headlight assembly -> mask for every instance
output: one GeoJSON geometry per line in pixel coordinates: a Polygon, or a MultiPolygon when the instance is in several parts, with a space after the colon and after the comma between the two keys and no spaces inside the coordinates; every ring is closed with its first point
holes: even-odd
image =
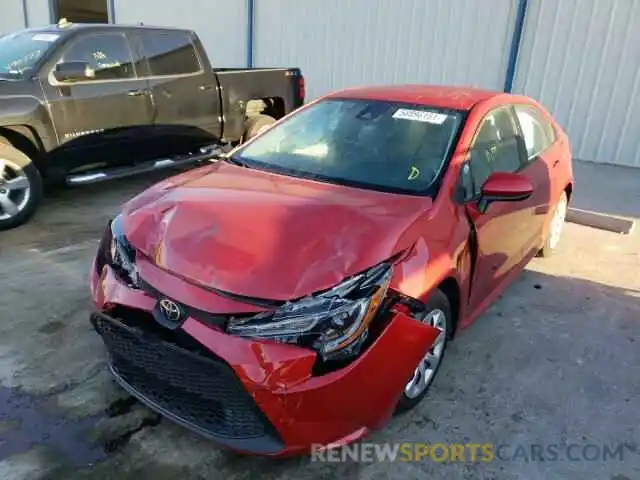
{"type": "Polygon", "coordinates": [[[129,244],[124,233],[123,223],[121,214],[110,223],[109,230],[111,231],[107,233],[108,245],[108,252],[105,252],[106,262],[115,270],[117,274],[131,286],[137,287],[139,282],[136,265],[135,267],[136,252],[134,248],[129,244]]]}
{"type": "Polygon", "coordinates": [[[228,333],[251,338],[258,338],[297,344],[313,348],[326,360],[349,357],[357,354],[367,337],[369,325],[377,313],[386,295],[392,274],[392,265],[383,263],[362,274],[350,278],[330,290],[286,304],[274,311],[260,314],[250,318],[237,319],[230,321],[227,327],[228,333]]]}

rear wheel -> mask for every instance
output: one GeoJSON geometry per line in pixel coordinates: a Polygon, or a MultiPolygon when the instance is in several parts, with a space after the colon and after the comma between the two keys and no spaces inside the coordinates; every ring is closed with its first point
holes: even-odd
{"type": "Polygon", "coordinates": [[[246,141],[254,137],[271,126],[276,122],[276,119],[268,115],[261,114],[248,118],[245,124],[245,131],[244,140],[246,141]]]}
{"type": "Polygon", "coordinates": [[[550,257],[555,250],[560,240],[567,213],[568,205],[567,197],[565,192],[562,193],[553,211],[553,215],[549,226],[549,230],[542,249],[539,251],[538,256],[543,257],[550,257]]]}
{"type": "Polygon", "coordinates": [[[35,213],[42,199],[43,189],[41,176],[32,161],[23,153],[10,145],[0,143],[0,231],[14,228],[24,223],[35,213]]]}
{"type": "Polygon", "coordinates": [[[415,407],[426,395],[436,375],[442,361],[449,337],[452,331],[451,307],[447,296],[441,290],[436,290],[425,306],[423,311],[414,315],[415,319],[434,327],[440,330],[440,335],[417,365],[411,378],[406,384],[396,409],[396,413],[406,411],[415,407]]]}

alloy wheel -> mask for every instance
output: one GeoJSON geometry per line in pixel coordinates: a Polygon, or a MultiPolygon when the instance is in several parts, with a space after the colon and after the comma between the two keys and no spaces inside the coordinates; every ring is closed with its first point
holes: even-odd
{"type": "Polygon", "coordinates": [[[417,366],[411,379],[406,385],[404,391],[405,395],[409,398],[415,398],[422,394],[429,386],[433,380],[436,371],[441,361],[445,348],[447,332],[447,321],[445,313],[439,309],[435,309],[415,317],[417,319],[433,327],[438,329],[440,333],[435,342],[417,366]]]}
{"type": "Polygon", "coordinates": [[[29,201],[31,194],[31,187],[29,179],[21,167],[9,160],[0,158],[0,220],[6,220],[14,217],[22,212],[26,207],[29,201]]]}
{"type": "Polygon", "coordinates": [[[557,205],[551,222],[549,236],[549,245],[551,249],[554,249],[557,245],[560,239],[563,227],[565,222],[567,210],[567,204],[566,197],[563,195],[557,205]]]}

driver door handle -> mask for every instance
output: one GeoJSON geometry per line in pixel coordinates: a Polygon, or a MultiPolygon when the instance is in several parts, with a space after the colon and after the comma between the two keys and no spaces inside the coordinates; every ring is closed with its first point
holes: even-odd
{"type": "Polygon", "coordinates": [[[146,90],[142,89],[134,89],[136,90],[131,90],[126,94],[131,97],[142,96],[146,94],[146,90]]]}

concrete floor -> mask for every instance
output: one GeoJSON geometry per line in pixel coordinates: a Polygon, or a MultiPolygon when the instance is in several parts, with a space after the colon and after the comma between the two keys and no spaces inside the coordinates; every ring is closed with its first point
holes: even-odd
{"type": "Polygon", "coordinates": [[[574,191],[573,205],[577,208],[627,218],[640,219],[640,173],[637,168],[598,164],[590,162],[574,161],[574,174],[576,178],[576,187],[574,191]]]}
{"type": "MultiPolygon", "coordinates": [[[[296,478],[501,478],[586,478],[620,480],[640,478],[640,231],[628,237],[568,224],[557,255],[550,259],[535,259],[517,281],[489,311],[450,345],[441,371],[428,398],[416,410],[394,419],[388,427],[367,437],[368,442],[479,443],[509,444],[508,460],[443,464],[426,460],[418,463],[314,463],[307,457],[278,461],[243,457],[224,450],[162,419],[127,397],[106,374],[103,345],[88,323],[89,303],[87,280],[89,264],[105,223],[124,201],[159,178],[111,183],[52,195],[32,223],[0,236],[0,479],[112,479],[296,478]],[[569,461],[562,454],[564,445],[570,444],[623,445],[623,459],[569,461]],[[529,451],[532,444],[559,444],[561,461],[528,461],[514,452],[520,444],[529,451]]],[[[628,205],[624,200],[640,190],[631,190],[605,208],[640,217],[639,203],[628,205]]]]}

